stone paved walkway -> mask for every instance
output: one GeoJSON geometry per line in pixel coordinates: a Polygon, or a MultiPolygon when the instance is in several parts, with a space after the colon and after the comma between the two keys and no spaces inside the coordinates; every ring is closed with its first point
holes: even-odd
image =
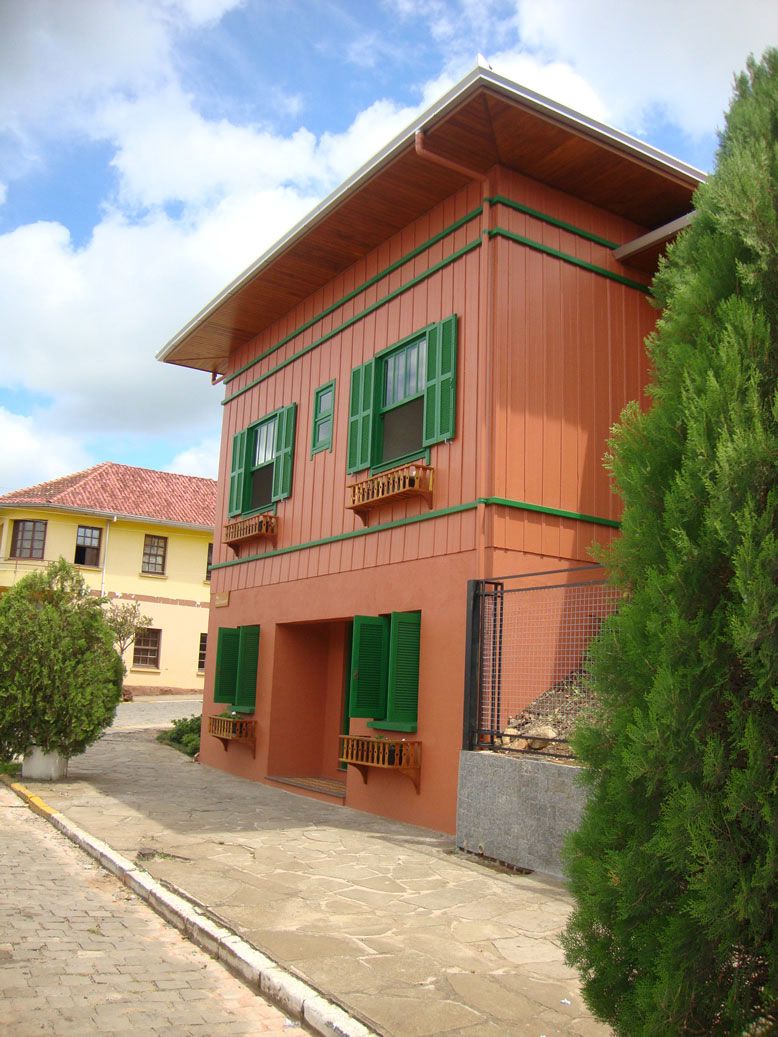
{"type": "Polygon", "coordinates": [[[153,741],[152,732],[113,732],[71,763],[67,782],[29,785],[33,791],[80,826],[203,904],[246,939],[376,1030],[391,1037],[425,1037],[429,1035],[561,1037],[600,1037],[609,1031],[591,1018],[582,1002],[575,973],[566,966],[557,939],[571,906],[562,885],[539,875],[522,876],[498,871],[456,854],[451,838],[240,779],[199,765],[153,741]]]}
{"type": "Polygon", "coordinates": [[[140,1035],[174,1037],[257,1035],[264,1037],[305,1037],[303,1031],[183,937],[48,824],[30,812],[9,789],[0,787],[0,1032],[17,1037],[48,1034],[58,1037],[92,1037],[96,1035],[140,1035]]]}

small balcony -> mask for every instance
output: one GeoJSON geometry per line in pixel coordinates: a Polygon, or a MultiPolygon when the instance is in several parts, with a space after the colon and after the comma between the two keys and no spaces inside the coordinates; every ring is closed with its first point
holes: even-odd
{"type": "Polygon", "coordinates": [[[227,751],[231,743],[243,744],[250,748],[254,758],[256,753],[256,721],[235,715],[231,716],[219,715],[208,717],[208,734],[213,736],[222,742],[223,748],[227,751]]]}
{"type": "Polygon", "coordinates": [[[355,483],[347,487],[346,508],[354,511],[366,523],[369,511],[383,504],[414,498],[421,498],[430,506],[432,502],[434,468],[421,462],[414,462],[375,475],[355,483]]]}
{"type": "Polygon", "coordinates": [[[367,784],[370,769],[394,770],[409,778],[414,786],[418,795],[420,786],[421,754],[422,742],[373,737],[341,735],[340,740],[340,762],[353,766],[361,773],[364,783],[367,784]]]}
{"type": "Polygon", "coordinates": [[[268,513],[255,515],[244,519],[240,519],[226,523],[223,529],[223,541],[233,549],[242,542],[254,539],[264,538],[275,539],[277,532],[277,515],[268,513]]]}

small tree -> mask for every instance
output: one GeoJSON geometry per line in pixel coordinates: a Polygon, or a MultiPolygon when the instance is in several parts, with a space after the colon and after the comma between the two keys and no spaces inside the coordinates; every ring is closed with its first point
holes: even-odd
{"type": "Polygon", "coordinates": [[[58,752],[67,757],[83,752],[112,721],[121,693],[122,660],[113,646],[114,634],[103,613],[101,599],[91,595],[81,575],[62,558],[43,571],[29,574],[0,598],[0,757],[26,754],[34,745],[46,752],[58,752]]]}
{"type": "MultiPolygon", "coordinates": [[[[113,632],[113,642],[121,660],[121,670],[120,685],[122,689],[126,668],[123,658],[125,653],[134,642],[140,630],[151,626],[153,619],[141,612],[141,606],[137,601],[120,599],[111,599],[105,603],[105,617],[113,632]]],[[[128,697],[132,697],[128,690],[128,697]]]]}
{"type": "Polygon", "coordinates": [[[643,414],[636,405],[626,411],[612,443],[611,467],[624,502],[622,535],[606,556],[615,579],[630,596],[594,646],[593,676],[602,707],[597,721],[580,731],[576,744],[592,790],[581,828],[568,842],[568,867],[577,904],[564,937],[568,960],[581,971],[586,1001],[597,1015],[625,1037],[778,1033],[778,949],[776,879],[778,868],[778,590],[778,119],[778,51],[770,51],[738,78],[713,177],[696,193],[697,218],[674,246],[654,285],[664,311],[650,345],[654,370],[653,407],[643,414]]]}

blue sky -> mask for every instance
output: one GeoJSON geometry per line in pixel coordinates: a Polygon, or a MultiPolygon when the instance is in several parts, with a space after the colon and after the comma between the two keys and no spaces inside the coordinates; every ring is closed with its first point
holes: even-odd
{"type": "Polygon", "coordinates": [[[702,169],[710,169],[732,82],[748,55],[778,41],[778,5],[772,0],[656,0],[651,4],[604,0],[197,0],[0,0],[0,443],[0,493],[107,460],[215,477],[221,407],[207,375],[159,364],[153,356],[186,321],[319,201],[473,67],[480,51],[500,73],[584,113],[625,130],[702,169]]]}

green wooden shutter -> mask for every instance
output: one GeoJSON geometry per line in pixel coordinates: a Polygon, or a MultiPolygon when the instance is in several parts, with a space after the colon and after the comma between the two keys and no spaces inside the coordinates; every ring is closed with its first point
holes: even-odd
{"type": "Polygon", "coordinates": [[[457,341],[457,318],[455,314],[431,328],[427,335],[427,367],[424,402],[424,422],[423,445],[427,446],[453,438],[455,434],[456,408],[456,363],[457,341]]]}
{"type": "Polygon", "coordinates": [[[232,516],[240,514],[243,509],[244,477],[248,432],[245,428],[233,436],[232,445],[232,454],[230,474],[229,492],[228,515],[232,516]]]}
{"type": "Polygon", "coordinates": [[[272,501],[277,501],[289,497],[291,493],[294,452],[296,413],[297,405],[294,403],[278,411],[276,426],[275,453],[273,476],[272,501]]]}
{"type": "Polygon", "coordinates": [[[386,722],[397,722],[401,729],[410,729],[415,730],[418,716],[418,699],[420,632],[421,613],[417,612],[391,613],[387,702],[386,722]]]}
{"type": "Polygon", "coordinates": [[[235,707],[237,711],[246,712],[253,712],[255,707],[259,649],[260,627],[255,625],[239,627],[239,644],[237,662],[237,673],[235,697],[235,707]]]}
{"type": "Polygon", "coordinates": [[[388,655],[389,622],[386,617],[376,617],[354,616],[349,701],[349,716],[379,719],[385,717],[388,655]]]}
{"type": "Polygon", "coordinates": [[[347,456],[347,472],[354,473],[370,466],[372,450],[375,383],[375,361],[371,360],[351,371],[350,401],[347,456]]]}
{"type": "Polygon", "coordinates": [[[239,644],[239,628],[219,627],[218,632],[214,690],[214,702],[234,704],[238,666],[239,644]]]}

